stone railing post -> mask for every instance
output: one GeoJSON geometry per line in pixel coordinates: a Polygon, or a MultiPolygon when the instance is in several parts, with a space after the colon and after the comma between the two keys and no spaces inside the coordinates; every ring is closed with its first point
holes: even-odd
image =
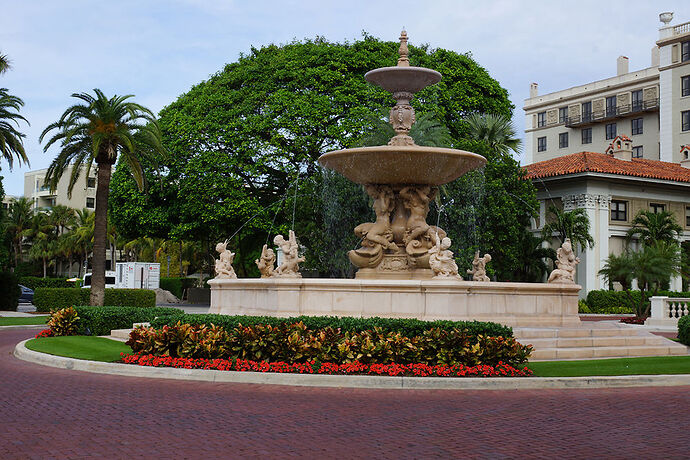
{"type": "Polygon", "coordinates": [[[651,318],[657,320],[666,319],[669,317],[665,313],[668,297],[664,296],[654,296],[650,298],[651,306],[651,318]]]}

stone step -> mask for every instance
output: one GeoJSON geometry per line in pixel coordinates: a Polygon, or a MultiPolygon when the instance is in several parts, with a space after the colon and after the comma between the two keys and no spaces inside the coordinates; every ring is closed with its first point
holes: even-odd
{"type": "Polygon", "coordinates": [[[129,335],[132,330],[133,329],[114,329],[116,330],[111,330],[110,336],[111,338],[120,339],[129,339],[129,335]]]}
{"type": "Polygon", "coordinates": [[[514,335],[517,339],[558,338],[595,337],[638,336],[638,330],[628,327],[617,327],[598,327],[594,328],[590,327],[570,328],[513,328],[514,335]]]}
{"type": "Polygon", "coordinates": [[[625,336],[585,337],[561,338],[517,339],[523,344],[531,344],[535,349],[552,348],[592,347],[640,346],[645,345],[665,345],[668,340],[658,336],[650,335],[648,336],[625,336]]]}
{"type": "Polygon", "coordinates": [[[616,347],[581,347],[559,348],[549,348],[535,349],[532,353],[529,361],[552,360],[573,360],[582,359],[605,358],[641,357],[656,356],[677,356],[690,354],[689,350],[687,347],[673,343],[672,345],[651,345],[616,347]]]}

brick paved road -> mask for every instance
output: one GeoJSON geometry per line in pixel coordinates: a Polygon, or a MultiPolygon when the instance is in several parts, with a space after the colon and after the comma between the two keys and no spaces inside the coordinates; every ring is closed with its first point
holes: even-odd
{"type": "Polygon", "coordinates": [[[15,344],[35,331],[0,331],[0,458],[134,458],[145,455],[154,458],[499,458],[688,458],[690,387],[595,390],[483,391],[402,391],[347,389],[324,389],[143,379],[100,375],[48,368],[20,361],[10,355],[15,344]]]}

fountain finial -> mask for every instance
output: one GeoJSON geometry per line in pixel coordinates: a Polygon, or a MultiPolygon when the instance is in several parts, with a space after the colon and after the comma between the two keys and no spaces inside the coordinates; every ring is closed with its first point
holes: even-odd
{"type": "Polygon", "coordinates": [[[405,31],[404,27],[399,38],[400,42],[399,52],[400,58],[398,59],[397,66],[402,67],[406,67],[410,66],[409,60],[408,56],[409,52],[407,43],[408,39],[406,29],[405,31]]]}

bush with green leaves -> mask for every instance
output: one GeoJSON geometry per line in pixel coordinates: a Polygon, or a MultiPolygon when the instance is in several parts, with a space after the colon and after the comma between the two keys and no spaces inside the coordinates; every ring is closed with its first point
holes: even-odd
{"type": "Polygon", "coordinates": [[[75,282],[68,282],[66,278],[54,278],[46,277],[46,278],[30,276],[23,276],[19,278],[19,283],[33,290],[40,288],[71,288],[75,287],[75,282]]]}
{"type": "Polygon", "coordinates": [[[424,330],[421,334],[408,336],[399,332],[385,331],[379,327],[358,331],[345,331],[328,327],[311,329],[301,322],[283,323],[274,326],[269,324],[239,325],[229,330],[217,325],[194,325],[179,323],[157,329],[150,327],[137,328],[133,330],[127,343],[135,353],[162,356],[215,359],[223,358],[259,361],[296,363],[314,361],[335,363],[398,364],[423,363],[431,365],[496,365],[500,362],[512,365],[524,363],[530,355],[532,347],[520,345],[513,337],[492,337],[484,335],[473,335],[459,328],[445,329],[434,327],[424,330]]]}
{"type": "Polygon", "coordinates": [[[690,347],[690,315],[682,316],[678,321],[678,338],[680,342],[690,347]]]}
{"type": "Polygon", "coordinates": [[[18,300],[21,295],[21,290],[19,287],[18,278],[11,272],[0,272],[0,311],[16,311],[18,304],[18,300]]]}
{"type": "MultiPolygon", "coordinates": [[[[590,311],[582,311],[583,307],[580,305],[580,313],[607,314],[632,314],[636,313],[636,308],[640,302],[640,291],[621,291],[599,290],[593,290],[588,293],[585,303],[590,311]]],[[[686,298],[690,297],[690,292],[658,291],[656,296],[663,296],[681,298],[686,298]]],[[[649,298],[654,294],[646,290],[645,295],[645,305],[649,305],[649,298]]]]}
{"type": "Polygon", "coordinates": [[[158,307],[150,308],[144,308],[113,306],[96,307],[92,306],[76,306],[75,309],[79,317],[77,324],[78,333],[81,335],[109,335],[111,330],[116,329],[124,329],[131,328],[133,323],[150,322],[157,318],[162,318],[170,315],[174,315],[178,316],[182,314],[182,310],[171,308],[158,307]]]}
{"type": "Polygon", "coordinates": [[[151,323],[153,327],[174,326],[177,322],[194,325],[212,325],[221,326],[227,330],[233,329],[240,324],[244,326],[263,325],[279,326],[285,324],[303,323],[308,329],[323,329],[328,328],[339,329],[349,332],[361,332],[379,327],[383,332],[396,332],[409,336],[417,336],[432,328],[447,330],[457,329],[466,330],[469,335],[475,336],[482,335],[498,337],[513,337],[512,328],[495,323],[474,321],[424,321],[416,319],[398,318],[384,318],[376,317],[368,318],[346,317],[316,316],[303,316],[286,318],[263,316],[235,316],[208,314],[183,314],[178,316],[161,317],[151,323]]]}
{"type": "MultiPolygon", "coordinates": [[[[90,288],[36,288],[34,295],[34,299],[33,303],[39,312],[47,312],[54,310],[72,306],[89,305],[90,299],[90,288]]],[[[155,292],[151,290],[139,289],[105,289],[105,303],[108,305],[133,307],[142,308],[150,308],[155,307],[155,292]]]]}

